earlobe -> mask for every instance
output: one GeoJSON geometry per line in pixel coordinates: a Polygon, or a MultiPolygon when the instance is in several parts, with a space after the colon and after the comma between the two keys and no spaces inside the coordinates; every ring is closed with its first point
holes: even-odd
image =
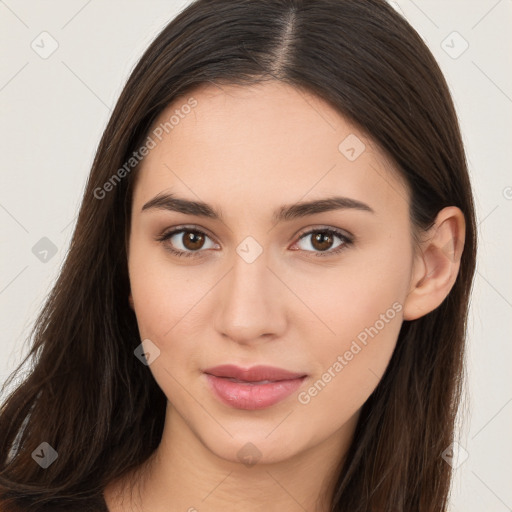
{"type": "Polygon", "coordinates": [[[404,305],[404,320],[414,320],[423,316],[437,308],[444,300],[452,288],[456,280],[460,266],[460,261],[464,246],[465,234],[465,221],[463,213],[459,208],[451,206],[445,208],[438,213],[435,223],[426,234],[414,263],[410,290],[404,305]]]}

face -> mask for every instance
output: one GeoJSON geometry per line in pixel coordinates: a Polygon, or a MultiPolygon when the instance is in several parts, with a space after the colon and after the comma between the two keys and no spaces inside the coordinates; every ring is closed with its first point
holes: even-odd
{"type": "Polygon", "coordinates": [[[391,357],[403,319],[403,306],[410,288],[414,260],[407,188],[372,141],[320,98],[275,81],[253,86],[202,86],[165,109],[150,131],[151,147],[139,170],[134,190],[128,261],[132,303],[153,376],[169,400],[166,432],[184,432],[218,457],[236,462],[247,449],[262,462],[277,462],[339,437],[353,427],[362,406],[377,385],[391,357]],[[247,384],[248,374],[239,374],[239,384],[222,377],[208,376],[205,370],[227,364],[246,369],[261,365],[287,370],[295,375],[278,384],[281,374],[254,374],[252,380],[271,380],[267,384],[247,384]],[[195,208],[188,201],[208,204],[195,208]]]}

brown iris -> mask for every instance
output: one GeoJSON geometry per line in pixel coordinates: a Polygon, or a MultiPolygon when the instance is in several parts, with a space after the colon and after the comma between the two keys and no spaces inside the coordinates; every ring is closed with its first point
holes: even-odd
{"type": "Polygon", "coordinates": [[[332,234],[328,234],[324,232],[318,232],[311,235],[312,237],[312,244],[315,249],[321,250],[325,250],[329,249],[333,242],[333,238],[332,234]]]}
{"type": "Polygon", "coordinates": [[[200,249],[204,243],[204,236],[200,233],[190,231],[192,232],[185,232],[183,236],[183,245],[188,249],[192,251],[200,249]]]}

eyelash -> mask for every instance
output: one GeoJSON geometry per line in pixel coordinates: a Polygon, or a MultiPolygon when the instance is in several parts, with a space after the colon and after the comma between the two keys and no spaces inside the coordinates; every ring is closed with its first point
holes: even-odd
{"type": "MultiPolygon", "coordinates": [[[[345,249],[353,244],[353,239],[349,237],[340,231],[334,228],[315,228],[301,234],[298,240],[301,240],[309,235],[316,233],[327,233],[330,235],[334,235],[342,240],[342,244],[332,250],[324,251],[304,251],[307,252],[313,252],[315,257],[320,257],[333,256],[338,254],[345,249]]],[[[154,239],[157,241],[163,243],[170,239],[176,234],[189,232],[204,235],[210,238],[207,234],[200,230],[192,227],[185,226],[185,227],[176,228],[168,232],[165,232],[154,239]]],[[[185,251],[177,250],[167,245],[166,250],[179,257],[196,257],[196,254],[203,252],[202,250],[194,251],[185,251]]]]}

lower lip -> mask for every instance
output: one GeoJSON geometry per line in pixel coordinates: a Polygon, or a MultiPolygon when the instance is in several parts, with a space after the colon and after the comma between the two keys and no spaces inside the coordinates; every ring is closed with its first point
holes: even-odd
{"type": "Polygon", "coordinates": [[[305,377],[295,379],[279,381],[262,384],[248,384],[232,381],[227,378],[217,377],[206,373],[207,379],[216,396],[224,403],[238,409],[252,410],[261,409],[271,406],[285,399],[300,387],[304,381],[305,377]]]}

